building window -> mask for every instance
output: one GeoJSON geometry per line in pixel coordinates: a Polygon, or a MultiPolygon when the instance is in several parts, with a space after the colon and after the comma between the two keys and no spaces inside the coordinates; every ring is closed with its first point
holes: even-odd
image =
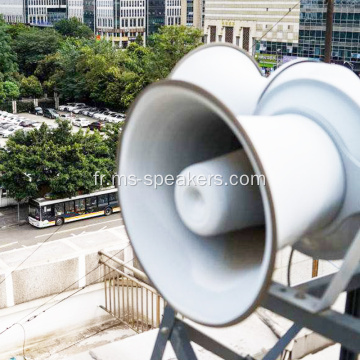
{"type": "Polygon", "coordinates": [[[249,51],[250,35],[250,28],[246,27],[244,27],[243,30],[243,41],[242,46],[244,50],[249,51]]]}
{"type": "Polygon", "coordinates": [[[215,42],[216,40],[216,26],[210,26],[210,42],[215,42]]]}
{"type": "Polygon", "coordinates": [[[233,43],[233,38],[234,28],[232,27],[225,27],[225,42],[229,43],[233,43]]]}

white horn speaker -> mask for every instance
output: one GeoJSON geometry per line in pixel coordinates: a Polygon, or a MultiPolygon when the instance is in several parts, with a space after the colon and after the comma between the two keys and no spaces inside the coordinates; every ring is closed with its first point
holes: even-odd
{"type": "MultiPolygon", "coordinates": [[[[337,127],[359,126],[360,82],[347,70],[330,65],[301,63],[287,68],[270,80],[262,94],[242,91],[241,105],[237,109],[233,93],[226,94],[224,89],[216,90],[216,81],[208,88],[191,80],[198,77],[198,68],[184,67],[183,78],[187,77],[189,81],[167,80],[148,87],[137,99],[130,112],[121,141],[119,155],[119,175],[138,179],[136,186],[120,186],[119,193],[126,229],[138,258],[150,279],[171,306],[190,319],[210,326],[221,326],[234,323],[248,316],[261,301],[270,283],[277,249],[301,241],[306,243],[300,248],[315,247],[326,234],[333,234],[332,242],[337,242],[337,249],[344,249],[348,244],[340,239],[336,229],[340,227],[345,216],[353,217],[357,206],[349,204],[350,184],[355,183],[357,171],[347,165],[344,155],[347,151],[350,159],[360,148],[354,144],[357,135],[339,131],[337,127]],[[252,115],[248,103],[257,104],[252,115]],[[330,104],[325,101],[329,93],[333,93],[330,104]],[[336,100],[343,112],[335,111],[336,100]],[[344,90],[350,85],[352,91],[344,90]]],[[[241,71],[244,62],[244,87],[251,86],[251,77],[247,77],[248,58],[242,56],[234,71],[241,71]]],[[[221,87],[225,86],[222,79],[211,73],[207,77],[214,77],[221,87]]],[[[194,52],[195,59],[202,50],[194,52]]],[[[192,59],[190,54],[183,63],[192,59]]]]}
{"type": "Polygon", "coordinates": [[[224,103],[231,111],[238,115],[248,115],[254,112],[258,99],[263,91],[268,82],[266,78],[261,75],[261,72],[255,60],[244,51],[237,47],[226,43],[213,43],[208,45],[200,47],[191,52],[180,61],[175,67],[169,76],[169,79],[184,81],[197,86],[208,92],[224,103]]]}

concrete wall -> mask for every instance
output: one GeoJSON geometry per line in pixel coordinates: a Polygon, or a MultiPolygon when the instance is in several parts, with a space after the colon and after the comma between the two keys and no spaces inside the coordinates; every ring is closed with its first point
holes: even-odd
{"type": "Polygon", "coordinates": [[[132,260],[133,253],[129,249],[129,241],[125,233],[118,231],[117,236],[97,236],[95,241],[90,235],[78,236],[45,243],[40,247],[34,246],[0,253],[0,279],[5,279],[5,281],[0,280],[0,308],[9,307],[58,293],[64,290],[67,291],[103,281],[103,266],[98,267],[98,250],[103,249],[112,255],[117,253],[117,257],[126,261],[132,260]]]}
{"type": "MultiPolygon", "coordinates": [[[[102,249],[113,255],[117,253],[117,257],[132,264],[133,254],[129,245],[129,241],[122,226],[115,229],[104,230],[100,233],[94,232],[45,243],[41,247],[37,245],[0,253],[0,333],[8,327],[16,323],[23,324],[26,336],[26,348],[36,345],[49,339],[58,339],[73,331],[80,330],[107,321],[113,318],[99,306],[104,304],[103,266],[98,267],[99,256],[98,251],[102,249]]],[[[0,336],[0,359],[9,359],[5,354],[13,354],[22,347],[24,336],[22,326],[14,325],[0,336]]],[[[108,262],[114,266],[114,262],[108,262]]]]}

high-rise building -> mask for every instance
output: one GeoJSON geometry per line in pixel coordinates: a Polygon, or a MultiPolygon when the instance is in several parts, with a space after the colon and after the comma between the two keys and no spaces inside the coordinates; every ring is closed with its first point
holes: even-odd
{"type": "MultiPolygon", "coordinates": [[[[270,41],[263,39],[257,43],[257,52],[256,56],[262,66],[269,67],[276,67],[288,61],[298,58],[308,58],[320,60],[324,60],[325,44],[326,18],[327,8],[325,0],[302,0],[300,8],[299,40],[297,43],[270,41]]],[[[356,0],[335,0],[333,28],[332,51],[331,62],[344,65],[355,71],[356,73],[360,73],[360,1],[356,0]]]]}
{"type": "Polygon", "coordinates": [[[41,0],[43,1],[35,0],[24,0],[24,15],[25,23],[38,26],[52,26],[55,22],[67,17],[67,0],[41,0]]]}
{"type": "Polygon", "coordinates": [[[24,0],[0,0],[0,13],[3,17],[6,22],[11,23],[23,23],[24,21],[24,0]]]}
{"type": "Polygon", "coordinates": [[[147,0],[147,34],[150,35],[157,31],[159,27],[164,26],[165,24],[165,14],[166,0],[147,0]]]}
{"type": "MultiPolygon", "coordinates": [[[[347,62],[351,64],[357,71],[360,71],[360,0],[335,0],[333,29],[332,52],[332,62],[341,64],[347,62]]],[[[301,0],[301,7],[298,54],[303,57],[316,58],[321,60],[324,58],[325,44],[326,16],[327,6],[324,0],[301,0]]]]}
{"type": "Polygon", "coordinates": [[[182,10],[182,0],[147,0],[147,22],[147,34],[150,35],[158,31],[159,27],[169,25],[180,25],[182,22],[181,18],[182,10]]]}
{"type": "Polygon", "coordinates": [[[202,29],[204,25],[205,4],[205,0],[181,0],[181,25],[193,27],[200,29],[202,29]]]}
{"type": "Polygon", "coordinates": [[[165,25],[180,25],[181,23],[181,0],[166,0],[165,5],[165,25]]]}
{"type": "Polygon", "coordinates": [[[95,19],[96,15],[95,0],[68,0],[67,17],[70,18],[76,17],[80,21],[87,25],[95,32],[95,19]]]}
{"type": "Polygon", "coordinates": [[[145,0],[96,0],[96,31],[99,37],[102,37],[112,41],[115,46],[126,47],[128,43],[134,41],[138,36],[145,37],[145,0]]]}
{"type": "Polygon", "coordinates": [[[227,42],[237,45],[251,54],[255,53],[257,41],[264,40],[288,43],[298,43],[299,25],[300,5],[298,0],[243,0],[240,2],[237,0],[206,0],[205,7],[204,32],[206,42],[227,42]]]}

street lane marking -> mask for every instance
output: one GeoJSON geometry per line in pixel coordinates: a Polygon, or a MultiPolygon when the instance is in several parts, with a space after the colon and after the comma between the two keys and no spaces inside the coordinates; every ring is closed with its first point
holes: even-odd
{"type": "MultiPolygon", "coordinates": [[[[92,224],[76,228],[69,229],[60,231],[58,231],[55,233],[49,233],[36,236],[35,238],[38,238],[48,236],[55,234],[55,235],[67,232],[72,232],[75,230],[77,230],[93,226],[98,226],[107,223],[115,222],[119,222],[120,220],[118,219],[116,220],[111,220],[101,223],[92,224]]],[[[119,227],[124,227],[124,225],[122,225],[119,227]]]]}
{"type": "Polygon", "coordinates": [[[17,241],[15,242],[14,242],[6,244],[0,246],[0,248],[2,248],[10,246],[14,244],[17,244],[19,242],[17,241]]]}

